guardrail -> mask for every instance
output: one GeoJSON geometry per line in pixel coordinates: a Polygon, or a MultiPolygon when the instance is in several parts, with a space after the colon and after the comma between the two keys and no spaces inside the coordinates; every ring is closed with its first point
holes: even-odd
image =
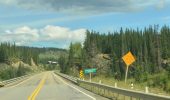
{"type": "Polygon", "coordinates": [[[15,82],[24,80],[28,78],[30,76],[34,74],[27,74],[29,75],[25,75],[20,77],[13,78],[8,80],[3,80],[5,81],[0,82],[1,87],[2,87],[15,82]]]}
{"type": "Polygon", "coordinates": [[[78,78],[72,76],[68,76],[68,75],[57,72],[53,72],[56,74],[72,82],[76,84],[77,84],[77,82],[78,78]]]}
{"type": "Polygon", "coordinates": [[[74,83],[75,83],[80,86],[88,90],[100,95],[111,99],[117,100],[121,99],[119,100],[170,100],[170,96],[165,96],[151,93],[147,93],[138,91],[131,90],[115,87],[102,84],[96,83],[97,82],[92,82],[81,80],[78,78],[68,76],[68,75],[56,72],[54,72],[58,75],[74,83]]]}

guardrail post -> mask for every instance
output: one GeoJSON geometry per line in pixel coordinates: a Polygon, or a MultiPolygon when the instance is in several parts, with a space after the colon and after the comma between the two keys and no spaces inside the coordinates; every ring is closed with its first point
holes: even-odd
{"type": "Polygon", "coordinates": [[[133,85],[134,86],[132,82],[131,84],[131,89],[133,89],[133,85]]]}
{"type": "Polygon", "coordinates": [[[117,83],[115,81],[115,88],[117,88],[117,83]]]}
{"type": "Polygon", "coordinates": [[[90,73],[90,83],[92,80],[91,81],[92,73],[90,73]]]}
{"type": "Polygon", "coordinates": [[[147,85],[145,88],[145,93],[149,93],[147,85]]]}
{"type": "Polygon", "coordinates": [[[99,84],[101,84],[101,80],[99,80],[99,84]]]}

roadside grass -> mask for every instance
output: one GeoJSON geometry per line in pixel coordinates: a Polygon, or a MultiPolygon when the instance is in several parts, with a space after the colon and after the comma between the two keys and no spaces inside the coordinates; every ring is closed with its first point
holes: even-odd
{"type": "MultiPolygon", "coordinates": [[[[92,82],[99,82],[101,79],[101,83],[104,84],[109,85],[114,87],[115,85],[115,83],[117,83],[117,87],[121,88],[130,89],[131,89],[131,82],[134,82],[133,85],[133,89],[131,90],[142,91],[140,92],[145,92],[145,87],[147,86],[147,82],[141,83],[135,82],[136,81],[133,79],[128,79],[126,85],[124,81],[124,80],[119,81],[114,79],[113,77],[106,77],[102,75],[98,76],[96,76],[92,77],[92,82]]],[[[165,92],[162,88],[154,87],[149,87],[149,93],[152,93],[162,95],[170,96],[170,93],[165,92]]],[[[87,80],[88,82],[89,78],[88,75],[87,77],[86,75],[85,80],[87,80]]]]}
{"type": "MultiPolygon", "coordinates": [[[[138,91],[145,92],[145,86],[147,86],[147,82],[139,83],[135,83],[135,80],[133,79],[128,79],[126,85],[124,81],[125,80],[118,81],[116,80],[112,77],[105,77],[104,75],[101,75],[97,76],[92,76],[92,82],[100,83],[99,82],[101,79],[101,83],[106,85],[113,86],[114,88],[115,83],[117,83],[117,87],[126,89],[130,89],[133,90],[138,91]],[[132,89],[131,88],[131,82],[134,82],[134,88],[132,89]]],[[[99,95],[109,98],[112,100],[139,100],[139,98],[131,97],[123,95],[116,93],[115,93],[112,91],[106,90],[99,87],[95,87],[88,84],[82,83],[80,81],[79,86],[80,86],[99,95]]],[[[167,93],[160,88],[155,88],[149,87],[149,93],[152,93],[162,95],[170,96],[170,93],[167,93]]],[[[89,81],[89,75],[85,75],[85,76],[84,80],[89,81]]]]}

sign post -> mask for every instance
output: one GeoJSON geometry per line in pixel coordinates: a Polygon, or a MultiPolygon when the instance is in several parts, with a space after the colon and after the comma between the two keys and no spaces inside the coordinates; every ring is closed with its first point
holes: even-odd
{"type": "Polygon", "coordinates": [[[89,69],[85,69],[84,73],[85,71],[85,74],[89,74],[90,76],[89,81],[90,79],[90,83],[91,81],[92,73],[96,73],[96,68],[93,68],[89,69]]]}
{"type": "Polygon", "coordinates": [[[130,51],[126,54],[122,57],[122,58],[126,65],[126,69],[125,78],[125,84],[127,80],[128,70],[129,66],[134,62],[135,62],[135,59],[131,52],[130,51]]]}
{"type": "Polygon", "coordinates": [[[90,73],[90,83],[91,81],[91,74],[93,73],[90,73]]]}
{"type": "Polygon", "coordinates": [[[125,77],[125,84],[127,80],[128,69],[128,66],[126,66],[126,70],[125,77]]]}

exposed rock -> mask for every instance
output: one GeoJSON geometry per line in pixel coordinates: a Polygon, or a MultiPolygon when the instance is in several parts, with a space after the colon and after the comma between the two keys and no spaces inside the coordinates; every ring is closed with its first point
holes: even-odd
{"type": "Polygon", "coordinates": [[[110,58],[108,54],[97,54],[93,59],[92,57],[93,67],[96,68],[97,68],[97,73],[102,74],[108,74],[108,73],[110,69],[110,65],[111,63],[110,58]]]}

